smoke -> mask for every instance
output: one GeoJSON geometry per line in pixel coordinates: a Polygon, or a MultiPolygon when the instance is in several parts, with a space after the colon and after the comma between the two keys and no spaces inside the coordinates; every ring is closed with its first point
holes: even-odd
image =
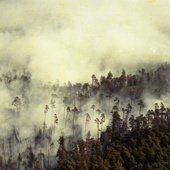
{"type": "MultiPolygon", "coordinates": [[[[1,128],[5,130],[0,133],[0,138],[7,138],[12,134],[13,126],[17,125],[19,129],[21,139],[30,138],[31,141],[34,136],[33,132],[43,129],[43,124],[45,117],[44,111],[47,104],[50,108],[46,116],[46,123],[48,128],[54,125],[53,114],[57,114],[59,121],[55,128],[55,145],[58,145],[57,140],[61,133],[67,137],[73,134],[72,126],[68,122],[66,127],[66,107],[63,102],[63,98],[67,91],[55,91],[60,95],[55,100],[56,107],[54,113],[50,107],[51,95],[54,91],[47,89],[43,90],[43,83],[50,81],[55,84],[58,78],[61,83],[69,81],[73,82],[91,82],[91,75],[94,74],[98,77],[101,75],[106,75],[110,70],[114,76],[118,76],[123,68],[129,73],[133,73],[139,68],[144,67],[149,69],[159,62],[164,62],[169,61],[170,49],[170,12],[169,10],[170,4],[168,0],[159,0],[155,1],[147,0],[114,0],[110,1],[102,0],[83,0],[79,1],[67,0],[34,0],[30,1],[26,0],[0,0],[0,7],[0,74],[15,74],[19,77],[16,81],[12,81],[10,84],[0,83],[0,110],[2,114],[0,116],[1,128]],[[20,118],[17,117],[16,107],[11,104],[17,95],[21,99],[20,118]],[[32,76],[32,79],[28,86],[19,80],[22,75],[32,76]],[[35,124],[37,129],[33,128],[35,124]]],[[[93,138],[97,138],[97,125],[93,119],[100,118],[100,114],[95,110],[100,109],[97,96],[82,106],[82,111],[78,121],[83,138],[85,139],[85,133],[90,130],[93,138]],[[91,114],[91,119],[87,124],[85,113],[91,114]],[[92,104],[96,106],[93,112],[91,108],[92,104]]],[[[104,113],[106,117],[102,131],[111,123],[111,116],[110,112],[113,106],[115,95],[111,99],[107,99],[101,103],[103,109],[101,114],[104,113]]],[[[149,94],[144,94],[146,108],[153,108],[152,104],[159,101],[149,94]]],[[[165,99],[165,104],[168,104],[168,96],[160,96],[165,99]]],[[[121,103],[120,109],[127,106],[123,103],[121,103]]],[[[134,108],[134,112],[138,115],[138,110],[134,108]]],[[[81,101],[76,101],[77,105],[81,101]]]]}
{"type": "Polygon", "coordinates": [[[122,68],[126,68],[130,71],[134,71],[139,65],[156,62],[169,61],[169,57],[170,51],[169,47],[170,43],[170,34],[169,32],[170,26],[169,22],[170,18],[169,6],[170,4],[168,0],[147,1],[133,0],[121,1],[116,0],[109,2],[105,0],[99,1],[92,1],[86,0],[78,1],[68,0],[60,1],[48,0],[39,1],[41,0],[31,1],[9,0],[0,2],[0,8],[1,12],[0,21],[0,60],[5,59],[9,63],[12,57],[12,64],[20,68],[27,66],[32,73],[34,78],[38,78],[44,81],[50,81],[54,82],[58,79],[62,82],[70,80],[74,82],[77,81],[89,81],[90,77],[93,73],[99,76],[113,69],[115,75],[119,73],[122,68]],[[30,58],[29,66],[26,58],[30,58]],[[129,65],[134,68],[129,70],[129,65]]]}

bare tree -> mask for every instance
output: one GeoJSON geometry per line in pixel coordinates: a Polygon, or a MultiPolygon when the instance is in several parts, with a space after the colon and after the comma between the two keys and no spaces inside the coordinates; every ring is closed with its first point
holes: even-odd
{"type": "Polygon", "coordinates": [[[55,125],[59,124],[58,123],[58,119],[57,114],[54,114],[54,132],[55,134],[56,127],[55,129],[56,126],[55,125]]]}
{"type": "Polygon", "coordinates": [[[6,165],[6,156],[5,151],[4,140],[1,141],[1,146],[3,154],[3,159],[6,165]]]}
{"type": "Polygon", "coordinates": [[[56,106],[55,108],[55,99],[53,97],[50,102],[51,106],[51,127],[52,125],[52,115],[54,114],[56,106]]]}
{"type": "Polygon", "coordinates": [[[100,121],[97,117],[95,120],[94,120],[97,125],[97,139],[99,139],[99,133],[100,129],[99,126],[101,122],[100,121]]]}
{"type": "Polygon", "coordinates": [[[128,117],[131,112],[132,108],[132,107],[129,103],[126,107],[126,115],[125,120],[127,124],[128,117]]]}
{"type": "Polygon", "coordinates": [[[67,108],[67,112],[65,120],[65,127],[66,127],[68,119],[69,116],[71,111],[69,105],[67,108]]]}
{"type": "Polygon", "coordinates": [[[13,104],[16,108],[17,116],[19,116],[20,112],[21,101],[19,97],[17,95],[12,103],[12,106],[13,104]]]}
{"type": "Polygon", "coordinates": [[[132,106],[129,104],[127,104],[126,108],[122,108],[123,114],[123,129],[127,130],[127,125],[128,127],[127,123],[130,112],[131,114],[132,106]]]}
{"type": "Polygon", "coordinates": [[[139,100],[139,104],[138,102],[139,108],[139,116],[141,114],[143,107],[144,109],[144,104],[142,100],[139,100]]]}
{"type": "Polygon", "coordinates": [[[46,122],[46,114],[47,114],[49,109],[48,105],[45,106],[44,115],[44,122],[46,122]]]}
{"type": "Polygon", "coordinates": [[[19,152],[18,159],[18,170],[20,170],[20,169],[22,158],[21,154],[19,152]]]}
{"type": "Polygon", "coordinates": [[[42,127],[43,129],[43,141],[42,142],[44,146],[45,143],[46,133],[47,125],[44,120],[42,127]]]}
{"type": "Polygon", "coordinates": [[[100,117],[101,117],[101,122],[100,120],[101,128],[101,132],[103,129],[103,125],[105,121],[105,114],[103,112],[100,117]]]}
{"type": "Polygon", "coordinates": [[[73,136],[74,136],[75,129],[78,117],[78,110],[75,106],[73,110],[72,108],[73,116],[72,124],[73,136]]]}
{"type": "Polygon", "coordinates": [[[93,117],[94,115],[95,106],[94,103],[91,107],[91,108],[93,111],[93,117]]]}
{"type": "Polygon", "coordinates": [[[85,128],[85,133],[86,135],[87,123],[88,125],[91,119],[90,115],[88,113],[84,114],[86,115],[85,128]]]}

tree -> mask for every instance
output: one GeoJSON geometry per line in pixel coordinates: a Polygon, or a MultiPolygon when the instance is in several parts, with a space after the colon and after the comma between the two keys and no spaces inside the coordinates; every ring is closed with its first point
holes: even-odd
{"type": "Polygon", "coordinates": [[[134,115],[130,115],[132,116],[129,118],[129,123],[132,130],[134,130],[135,126],[136,126],[135,121],[134,115]]]}
{"type": "Polygon", "coordinates": [[[99,85],[100,85],[98,80],[94,74],[92,76],[92,88],[95,95],[97,91],[99,89],[99,85]]]}
{"type": "Polygon", "coordinates": [[[19,116],[20,112],[21,101],[19,97],[17,95],[12,103],[12,106],[13,104],[16,108],[17,116],[19,116]]]}
{"type": "MultiPolygon", "coordinates": [[[[55,128],[55,125],[58,125],[58,119],[57,114],[54,114],[54,128],[55,128]]],[[[55,129],[54,129],[54,133],[55,133],[55,129]]]]}
{"type": "Polygon", "coordinates": [[[100,121],[97,117],[95,120],[95,122],[97,125],[97,139],[99,139],[99,130],[100,132],[99,126],[101,122],[100,121]]]}
{"type": "Polygon", "coordinates": [[[129,104],[127,104],[126,108],[122,108],[123,114],[123,129],[127,130],[125,129],[127,129],[127,125],[130,112],[131,114],[132,106],[129,104]],[[126,115],[124,119],[124,114],[126,114],[126,115]]]}
{"type": "Polygon", "coordinates": [[[90,115],[88,113],[84,114],[86,115],[85,126],[85,135],[86,135],[87,123],[88,125],[91,119],[90,115]]]}
{"type": "Polygon", "coordinates": [[[65,120],[65,127],[66,127],[68,119],[71,119],[70,118],[70,115],[71,111],[69,106],[68,105],[66,112],[67,110],[67,112],[65,120]],[[69,117],[69,118],[68,118],[68,117],[69,117]]]}
{"type": "Polygon", "coordinates": [[[44,121],[42,126],[43,130],[43,143],[42,141],[44,147],[45,143],[46,133],[47,125],[44,121]]]}
{"type": "Polygon", "coordinates": [[[75,106],[73,110],[72,108],[73,116],[72,124],[73,136],[74,136],[75,129],[76,123],[77,125],[78,114],[78,110],[75,106]]]}
{"type": "Polygon", "coordinates": [[[27,150],[27,157],[26,155],[27,161],[27,168],[33,169],[35,161],[35,156],[32,150],[32,147],[28,147],[27,150]]]}
{"type": "Polygon", "coordinates": [[[126,84],[126,73],[124,69],[122,71],[122,75],[120,77],[120,88],[125,88],[126,84]]]}
{"type": "Polygon", "coordinates": [[[6,165],[6,155],[5,151],[4,140],[2,140],[0,144],[2,149],[3,157],[4,162],[6,165]]]}
{"type": "Polygon", "coordinates": [[[112,113],[112,125],[111,123],[112,130],[112,136],[111,141],[113,142],[115,140],[119,139],[120,135],[120,131],[122,122],[122,118],[121,120],[119,113],[118,112],[118,107],[115,105],[112,110],[114,110],[110,113],[112,113]]]}
{"type": "Polygon", "coordinates": [[[153,116],[158,117],[159,117],[159,104],[157,103],[155,103],[155,115],[153,116]]]}
{"type": "Polygon", "coordinates": [[[162,120],[165,116],[166,110],[165,106],[161,101],[160,106],[160,113],[162,120]]]}
{"type": "Polygon", "coordinates": [[[44,115],[44,122],[46,122],[46,114],[47,114],[49,109],[48,105],[45,106],[44,115]]]}
{"type": "Polygon", "coordinates": [[[153,115],[154,115],[154,111],[152,110],[148,110],[147,114],[146,115],[148,126],[149,127],[151,127],[151,123],[153,120],[152,114],[153,115]]]}
{"type": "Polygon", "coordinates": [[[105,121],[105,114],[103,112],[101,115],[100,125],[101,123],[101,132],[103,129],[103,125],[105,121]]]}
{"type": "Polygon", "coordinates": [[[94,103],[91,107],[91,108],[93,111],[93,117],[94,115],[95,106],[94,103]]]}
{"type": "Polygon", "coordinates": [[[20,170],[20,166],[22,159],[22,157],[20,153],[19,152],[18,159],[18,170],[20,170]]]}
{"type": "Polygon", "coordinates": [[[137,130],[141,129],[143,124],[143,115],[141,114],[140,116],[136,117],[135,123],[136,121],[136,126],[137,130]]]}
{"type": "MultiPolygon", "coordinates": [[[[69,101],[68,97],[65,96],[63,100],[64,106],[64,117],[65,115],[65,109],[67,105],[69,105],[70,102],[69,101]]],[[[73,101],[75,102],[75,100],[73,101]]],[[[73,104],[75,105],[75,103],[73,104]]]]}
{"type": "Polygon", "coordinates": [[[84,83],[83,85],[83,89],[81,90],[83,90],[83,94],[86,98],[90,97],[89,90],[90,85],[88,83],[84,83]]]}
{"type": "Polygon", "coordinates": [[[139,106],[139,114],[140,116],[141,112],[145,105],[144,104],[142,100],[139,100],[138,104],[139,106]]]}
{"type": "Polygon", "coordinates": [[[112,79],[113,77],[112,73],[110,71],[107,76],[107,79],[112,79]]]}
{"type": "MultiPolygon", "coordinates": [[[[55,108],[55,98],[53,97],[50,102],[51,106],[51,127],[52,125],[52,115],[54,114],[56,106],[55,108]]],[[[53,96],[54,96],[54,95],[53,94],[53,96]]]]}

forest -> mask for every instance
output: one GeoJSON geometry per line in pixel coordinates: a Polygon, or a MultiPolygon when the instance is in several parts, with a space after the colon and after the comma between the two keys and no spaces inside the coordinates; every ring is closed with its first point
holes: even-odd
{"type": "Polygon", "coordinates": [[[53,85],[51,82],[43,83],[39,80],[33,78],[32,74],[27,70],[19,71],[13,69],[1,74],[0,81],[1,104],[0,125],[1,130],[0,137],[0,169],[3,170],[170,170],[170,108],[169,104],[170,70],[170,65],[166,63],[162,63],[152,68],[140,68],[134,74],[130,74],[124,69],[120,70],[120,75],[115,77],[112,70],[105,76],[103,75],[98,78],[92,73],[91,78],[91,82],[83,83],[79,82],[75,83],[68,82],[61,85],[58,79],[53,85]]]}

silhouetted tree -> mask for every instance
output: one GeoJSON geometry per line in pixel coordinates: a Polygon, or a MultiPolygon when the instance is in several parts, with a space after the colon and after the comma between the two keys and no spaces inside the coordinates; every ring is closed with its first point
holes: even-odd
{"type": "Polygon", "coordinates": [[[100,121],[97,117],[95,120],[95,122],[97,126],[97,139],[99,139],[100,126],[99,128],[99,126],[101,122],[100,121]]]}
{"type": "Polygon", "coordinates": [[[100,125],[101,123],[101,133],[103,129],[103,125],[105,121],[105,114],[103,112],[101,115],[100,125]]]}
{"type": "Polygon", "coordinates": [[[17,95],[12,103],[12,106],[13,104],[16,108],[17,115],[19,116],[20,112],[21,101],[19,97],[17,95]]]}
{"type": "Polygon", "coordinates": [[[140,116],[141,112],[145,105],[144,106],[143,100],[139,100],[138,104],[139,106],[139,114],[140,116]]]}
{"type": "Polygon", "coordinates": [[[88,113],[84,114],[86,115],[85,126],[85,134],[86,136],[87,125],[87,123],[88,125],[91,119],[90,115],[88,113]]]}
{"type": "MultiPolygon", "coordinates": [[[[54,128],[55,128],[55,125],[58,125],[58,119],[57,114],[54,114],[54,128]]],[[[55,129],[54,129],[54,133],[55,133],[55,129]]]]}

